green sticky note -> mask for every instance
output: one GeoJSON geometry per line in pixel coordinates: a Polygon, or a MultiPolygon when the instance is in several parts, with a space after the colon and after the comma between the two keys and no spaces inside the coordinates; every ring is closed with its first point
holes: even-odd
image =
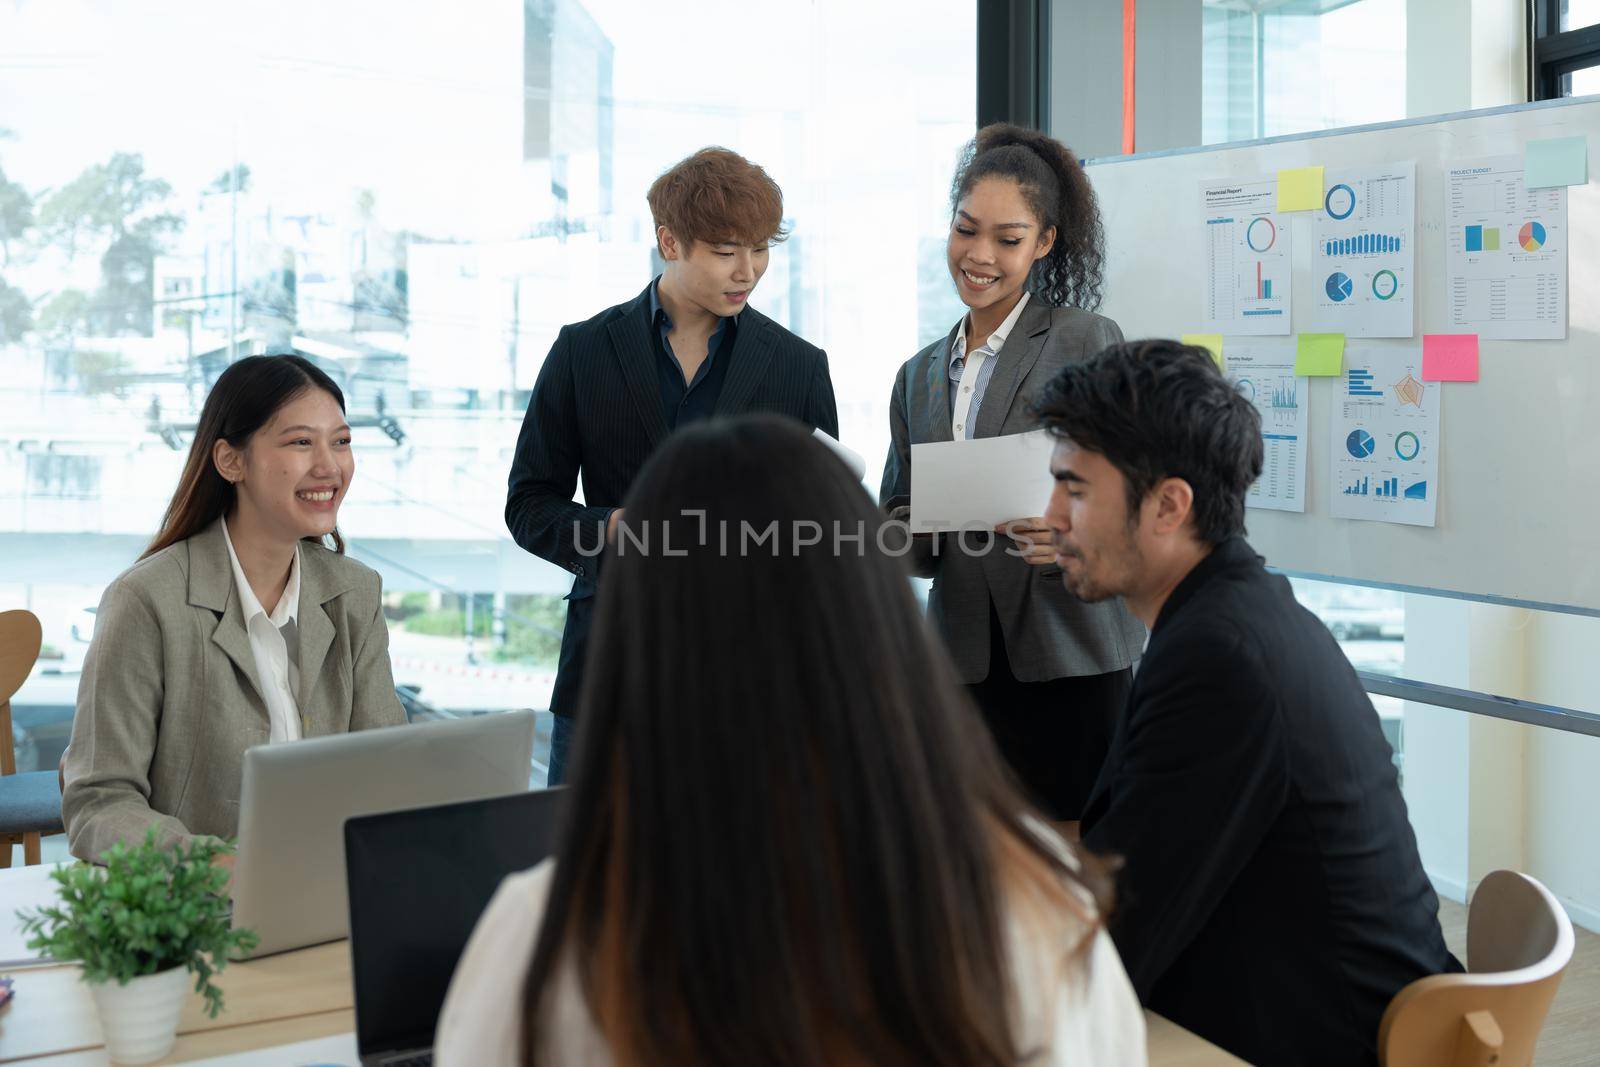
{"type": "Polygon", "coordinates": [[[1297,338],[1297,351],[1295,365],[1295,374],[1301,376],[1337,376],[1341,373],[1345,343],[1345,335],[1341,333],[1300,333],[1297,338]]]}
{"type": "Polygon", "coordinates": [[[1182,344],[1202,347],[1209,350],[1219,369],[1223,368],[1223,334],[1214,334],[1185,333],[1181,337],[1182,344]]]}
{"type": "Polygon", "coordinates": [[[1524,182],[1526,188],[1540,188],[1587,184],[1587,141],[1584,135],[1531,141],[1525,147],[1524,182]]]}
{"type": "Polygon", "coordinates": [[[1279,170],[1277,176],[1276,210],[1280,212],[1318,209],[1323,206],[1324,166],[1316,166],[1279,170]]]}

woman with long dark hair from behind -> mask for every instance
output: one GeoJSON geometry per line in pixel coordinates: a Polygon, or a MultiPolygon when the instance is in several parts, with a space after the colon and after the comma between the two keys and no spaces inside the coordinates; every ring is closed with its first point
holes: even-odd
{"type": "MultiPolygon", "coordinates": [[[[1115,322],[1098,314],[1104,237],[1095,195],[1081,164],[1065,145],[1043,133],[1005,123],[984,127],[967,147],[952,183],[947,265],[966,313],[950,332],[906,361],[896,378],[891,399],[891,443],[879,499],[897,517],[909,509],[914,444],[1012,435],[1035,429],[1030,398],[1065,365],[1091,357],[1123,337],[1115,322]]],[[[1056,820],[1077,820],[1109,748],[1113,723],[1128,701],[1132,665],[1146,632],[1119,599],[1092,605],[1073,598],[1064,588],[1049,530],[1041,516],[1016,516],[985,532],[918,536],[912,557],[914,573],[934,579],[928,610],[944,637],[957,678],[968,686],[1002,755],[1031,799],[1056,820]]]]}
{"type": "Polygon", "coordinates": [[[93,860],[118,841],[137,842],[153,827],[161,845],[178,844],[197,834],[231,837],[236,833],[243,751],[251,745],[402,723],[406,720],[393,688],[378,574],[345,556],[336,516],[354,475],[351,435],[339,386],[312,363],[299,356],[251,356],[228,366],[207,396],[183,472],[156,536],[139,561],[110,584],[97,611],[95,633],[82,671],[72,735],[64,765],[63,815],[73,855],[93,860]]]}
{"type": "Polygon", "coordinates": [[[441,1066],[589,1064],[811,1067],[1012,1067],[1019,1064],[1144,1064],[1143,1016],[1101,925],[1107,894],[1101,867],[1052,834],[1007,783],[980,724],[922,619],[879,512],[843,464],[795,423],[762,416],[697,426],[674,435],[639,475],[600,596],[563,833],[554,859],[508,879],[484,914],[458,966],[440,1021],[435,1053],[441,1066]]]}

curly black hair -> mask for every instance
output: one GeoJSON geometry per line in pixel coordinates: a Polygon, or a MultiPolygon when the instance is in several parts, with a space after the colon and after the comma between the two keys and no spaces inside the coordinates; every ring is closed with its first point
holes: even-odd
{"type": "Polygon", "coordinates": [[[1045,385],[1031,407],[1034,415],[1052,435],[1106,458],[1124,477],[1129,515],[1135,518],[1144,499],[1164,477],[1182,477],[1193,489],[1192,521],[1197,539],[1212,546],[1245,533],[1245,498],[1262,471],[1264,455],[1259,413],[1222,374],[1207,349],[1156,338],[1113,345],[1088,360],[1067,365],[1045,385]]]}
{"type": "Polygon", "coordinates": [[[983,127],[964,149],[951,189],[952,214],[978,181],[990,177],[1005,177],[1017,182],[1043,231],[1054,226],[1056,234],[1052,250],[1032,266],[1028,287],[1034,298],[1052,306],[1073,306],[1093,311],[1100,305],[1105,238],[1095,194],[1078,159],[1066,145],[1044,133],[1007,123],[996,123],[983,127]]]}

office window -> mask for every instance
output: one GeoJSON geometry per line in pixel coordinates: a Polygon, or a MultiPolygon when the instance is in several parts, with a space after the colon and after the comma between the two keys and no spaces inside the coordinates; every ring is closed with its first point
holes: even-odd
{"type": "Polygon", "coordinates": [[[1565,31],[1579,29],[1600,23],[1600,0],[1560,0],[1560,30],[1565,31]]]}
{"type": "Polygon", "coordinates": [[[628,0],[474,0],[466,5],[395,5],[374,0],[175,0],[159,12],[106,0],[0,5],[0,41],[29,61],[0,67],[0,533],[0,606],[29,606],[43,618],[52,655],[23,691],[31,762],[54,767],[100,591],[146,544],[172,491],[206,391],[232,359],[253,352],[297,352],[317,362],[347,393],[359,468],[340,520],[352,555],[383,573],[396,683],[413,718],[547,706],[570,577],[513,546],[502,522],[507,471],[529,393],[558,328],[639,294],[653,274],[653,230],[643,193],[664,168],[702,145],[724,144],[763,164],[783,188],[792,238],[777,248],[752,305],[829,351],[845,443],[865,456],[874,483],[888,445],[887,401],[895,368],[960,315],[941,261],[949,174],[976,121],[975,0],[927,0],[909,21],[899,5],[755,0],[646,4],[628,0]]]}
{"type": "Polygon", "coordinates": [[[1589,95],[1600,92],[1600,0],[1533,0],[1529,41],[1534,99],[1589,95]]]}
{"type": "Polygon", "coordinates": [[[1222,143],[1405,118],[1406,110],[1406,0],[1288,0],[1276,4],[1247,0],[1204,0],[1202,31],[1202,144],[1222,143]]]}

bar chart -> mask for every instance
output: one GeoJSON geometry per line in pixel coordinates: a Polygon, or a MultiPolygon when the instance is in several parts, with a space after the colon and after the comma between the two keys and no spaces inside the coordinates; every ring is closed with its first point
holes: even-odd
{"type": "Polygon", "coordinates": [[[1403,239],[1400,235],[1380,233],[1363,233],[1350,236],[1326,240],[1323,245],[1325,255],[1344,257],[1360,255],[1382,255],[1391,254],[1401,251],[1403,239]]]}
{"type": "Polygon", "coordinates": [[[1273,298],[1273,284],[1272,279],[1263,276],[1263,264],[1259,259],[1256,263],[1256,299],[1261,300],[1269,300],[1273,298]]]}
{"type": "Polygon", "coordinates": [[[1371,370],[1362,368],[1352,368],[1347,371],[1347,392],[1350,397],[1383,399],[1384,394],[1380,389],[1374,388],[1375,375],[1371,370]]]}
{"type": "Polygon", "coordinates": [[[1279,378],[1278,384],[1272,388],[1270,396],[1270,408],[1284,410],[1293,410],[1298,408],[1298,383],[1296,378],[1291,377],[1279,378]]]}
{"type": "Polygon", "coordinates": [[[1498,227],[1488,227],[1481,225],[1469,225],[1464,227],[1464,249],[1468,252],[1498,251],[1500,247],[1500,231],[1498,227]]]}

